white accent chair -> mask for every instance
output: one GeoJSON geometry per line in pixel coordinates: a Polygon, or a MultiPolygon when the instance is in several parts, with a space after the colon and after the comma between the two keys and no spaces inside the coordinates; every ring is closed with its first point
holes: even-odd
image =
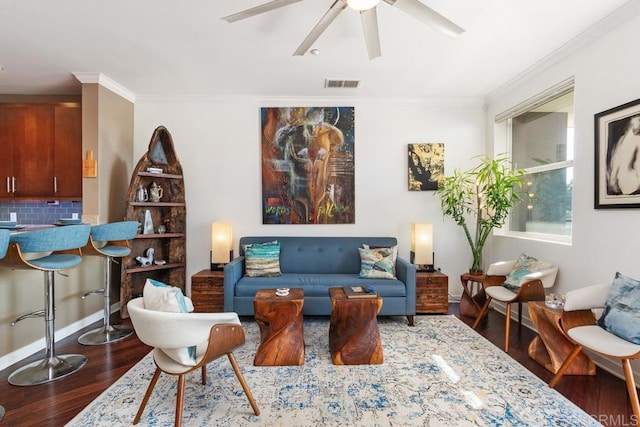
{"type": "Polygon", "coordinates": [[[631,404],[636,419],[640,419],[640,405],[630,360],[640,358],[640,346],[611,333],[596,324],[594,316],[586,316],[592,321],[588,324],[576,324],[572,319],[577,318],[576,314],[580,311],[603,308],[612,284],[598,284],[570,291],[566,295],[566,300],[561,320],[561,324],[564,331],[576,345],[548,385],[553,388],[557,385],[563,375],[584,348],[609,358],[620,359],[623,368],[631,404]]]}
{"type": "Polygon", "coordinates": [[[245,343],[244,331],[236,313],[174,313],[145,309],[143,297],[129,300],[127,307],[135,332],[142,342],[154,348],[153,357],[157,367],[134,420],[132,424],[137,424],[140,420],[143,412],[161,372],[178,376],[175,425],[180,427],[182,420],[182,411],[184,399],[185,375],[197,369],[202,369],[202,384],[206,384],[206,364],[224,355],[227,356],[255,414],[259,415],[260,411],[242,374],[231,352],[245,343]],[[182,349],[197,345],[195,366],[188,366],[178,362],[167,355],[162,349],[182,349]]]}
{"type": "Polygon", "coordinates": [[[511,260],[492,263],[489,267],[485,275],[481,281],[484,291],[487,297],[483,306],[473,325],[475,330],[487,311],[492,300],[494,300],[505,303],[506,307],[506,312],[505,337],[504,348],[505,352],[509,352],[511,308],[512,303],[518,303],[518,321],[521,326],[522,319],[522,303],[530,301],[545,301],[545,289],[550,288],[554,285],[557,276],[558,268],[557,266],[538,272],[531,273],[522,277],[517,285],[519,288],[516,292],[508,289],[502,285],[512,270],[517,260],[511,260]]]}

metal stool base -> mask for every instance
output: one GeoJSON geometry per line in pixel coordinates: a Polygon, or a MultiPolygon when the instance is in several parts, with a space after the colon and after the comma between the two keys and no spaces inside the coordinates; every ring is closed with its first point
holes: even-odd
{"type": "Polygon", "coordinates": [[[133,329],[131,328],[119,326],[112,326],[110,325],[95,329],[84,334],[78,338],[78,343],[85,345],[101,345],[121,340],[129,336],[133,333],[133,329]]]}
{"type": "Polygon", "coordinates": [[[87,358],[79,354],[71,354],[67,355],[57,356],[34,362],[15,371],[8,378],[9,383],[16,386],[29,386],[47,383],[67,376],[82,368],[87,362],[87,358]]]}

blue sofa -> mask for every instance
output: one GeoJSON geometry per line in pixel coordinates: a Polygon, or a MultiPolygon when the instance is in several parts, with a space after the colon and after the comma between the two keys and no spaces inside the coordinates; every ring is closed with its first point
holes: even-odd
{"type": "Polygon", "coordinates": [[[239,256],[224,267],[224,311],[232,311],[242,315],[254,315],[253,299],[257,290],[265,288],[302,288],[304,292],[304,306],[303,313],[309,315],[331,315],[331,305],[328,289],[332,287],[341,287],[351,285],[370,285],[383,299],[383,305],[379,314],[387,316],[396,315],[407,316],[409,325],[413,325],[416,305],[416,270],[414,265],[399,256],[396,262],[396,279],[367,279],[358,277],[361,262],[358,248],[365,244],[375,247],[397,246],[397,238],[385,237],[301,237],[262,236],[258,237],[241,237],[239,244],[239,256]],[[244,248],[247,244],[271,242],[276,240],[280,243],[280,268],[283,275],[275,277],[249,277],[245,275],[244,256],[244,248]]]}

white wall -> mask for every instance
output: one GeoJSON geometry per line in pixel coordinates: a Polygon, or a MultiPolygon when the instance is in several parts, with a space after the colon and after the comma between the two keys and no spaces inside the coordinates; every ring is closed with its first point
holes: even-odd
{"type": "MultiPolygon", "coordinates": [[[[556,261],[559,266],[559,276],[553,291],[562,293],[591,284],[610,282],[616,271],[640,279],[638,240],[640,236],[640,212],[636,209],[594,210],[594,114],[636,99],[640,98],[640,80],[637,73],[640,68],[640,57],[636,53],[636,41],[640,35],[640,18],[636,17],[538,74],[503,92],[488,103],[487,124],[487,150],[491,153],[493,141],[493,119],[495,115],[560,82],[571,76],[575,76],[575,152],[573,208],[573,241],[570,246],[505,237],[494,237],[491,260],[513,259],[521,252],[556,261]]],[[[640,372],[640,364],[636,364],[636,372],[640,372]]]]}
{"type": "Polygon", "coordinates": [[[410,223],[415,222],[430,222],[434,224],[436,263],[450,278],[450,293],[458,296],[461,292],[458,276],[469,268],[471,258],[462,230],[449,220],[443,220],[438,197],[432,192],[409,192],[407,173],[407,143],[441,142],[445,144],[445,173],[450,174],[454,167],[467,167],[474,163],[471,158],[484,152],[484,113],[480,100],[426,102],[386,100],[336,99],[260,99],[244,98],[186,99],[137,99],[135,110],[135,135],[134,158],[138,158],[146,152],[152,132],[159,125],[165,125],[173,136],[175,148],[185,175],[187,210],[187,267],[188,276],[208,266],[211,221],[227,220],[232,222],[236,254],[239,237],[247,235],[277,235],[394,236],[398,238],[400,255],[408,259],[410,246],[410,223]],[[355,106],[355,182],[356,220],[354,225],[263,225],[261,213],[260,107],[307,106],[326,106],[330,105],[355,106]]]}

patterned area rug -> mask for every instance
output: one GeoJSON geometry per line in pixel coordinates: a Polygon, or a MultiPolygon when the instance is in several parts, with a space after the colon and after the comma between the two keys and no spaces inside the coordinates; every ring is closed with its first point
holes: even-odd
{"type": "MultiPolygon", "coordinates": [[[[226,357],[209,364],[207,386],[199,383],[199,371],[187,377],[183,425],[190,426],[512,426],[595,426],[600,424],[454,316],[416,316],[416,327],[407,327],[405,318],[380,318],[379,323],[384,349],[384,364],[367,366],[333,366],[328,348],[328,318],[305,318],[304,327],[306,350],[304,367],[254,367],[252,363],[259,341],[259,329],[254,321],[243,321],[247,344],[234,353],[262,413],[255,417],[226,357]]],[[[148,355],[72,420],[68,426],[101,426],[130,425],[154,371],[152,356],[148,355]]],[[[158,382],[139,425],[170,426],[174,424],[176,379],[163,374],[158,382]]]]}

